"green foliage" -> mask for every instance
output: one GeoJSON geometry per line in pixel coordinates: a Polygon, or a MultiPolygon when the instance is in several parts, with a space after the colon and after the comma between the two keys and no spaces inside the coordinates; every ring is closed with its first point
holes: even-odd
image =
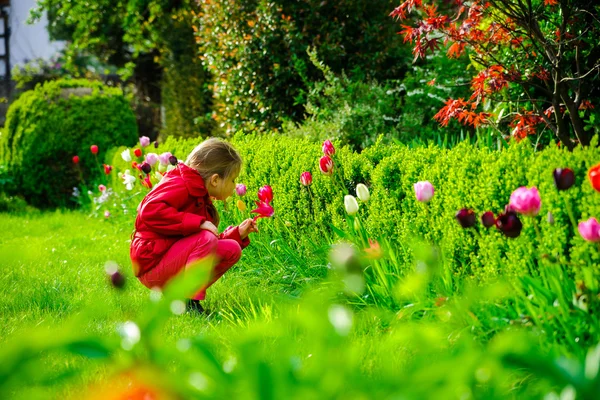
{"type": "Polygon", "coordinates": [[[266,130],[279,127],[283,120],[301,121],[306,97],[314,82],[321,80],[321,74],[310,62],[306,50],[310,47],[315,48],[324,63],[336,73],[345,71],[351,79],[375,79],[379,81],[403,77],[409,55],[396,32],[395,22],[387,16],[396,4],[391,0],[328,2],[313,0],[301,2],[286,0],[269,1],[261,0],[244,1],[221,0],[204,3],[199,19],[198,35],[206,66],[215,76],[216,114],[217,122],[233,132],[245,127],[266,130]]]}
{"type": "Polygon", "coordinates": [[[6,129],[0,138],[0,163],[6,166],[14,178],[14,185],[18,193],[34,206],[49,207],[73,205],[69,199],[75,187],[86,183],[92,185],[104,175],[102,164],[105,152],[117,143],[134,144],[137,138],[137,129],[134,116],[127,100],[120,89],[107,87],[98,82],[91,82],[83,80],[60,80],[47,83],[25,93],[11,105],[7,117],[6,129]],[[95,158],[90,151],[90,146],[96,144],[101,151],[95,158]],[[75,166],[71,160],[74,155],[79,155],[81,162],[75,166]]]}

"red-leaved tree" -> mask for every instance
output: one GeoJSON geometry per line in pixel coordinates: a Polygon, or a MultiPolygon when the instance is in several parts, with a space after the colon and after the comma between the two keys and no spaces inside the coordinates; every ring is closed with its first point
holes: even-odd
{"type": "Polygon", "coordinates": [[[434,117],[444,127],[453,118],[466,125],[477,127],[485,125],[497,128],[508,125],[511,129],[511,135],[517,139],[549,130],[565,145],[571,148],[577,143],[589,145],[592,133],[585,123],[600,96],[599,78],[600,68],[600,3],[595,0],[449,0],[443,1],[446,12],[441,13],[435,3],[441,1],[406,0],[392,12],[390,16],[403,20],[402,31],[406,42],[412,43],[415,59],[424,57],[428,51],[446,51],[449,58],[458,57],[467,52],[477,67],[477,74],[471,78],[472,95],[467,99],[448,99],[444,107],[434,117]],[[417,23],[410,23],[408,17],[412,14],[418,17],[417,23]]]}

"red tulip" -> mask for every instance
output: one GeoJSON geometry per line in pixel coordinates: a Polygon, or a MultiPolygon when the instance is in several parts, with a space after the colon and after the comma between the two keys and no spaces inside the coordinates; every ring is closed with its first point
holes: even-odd
{"type": "Polygon", "coordinates": [[[300,177],[300,181],[302,185],[307,186],[311,185],[312,183],[312,177],[311,173],[307,171],[308,172],[303,172],[300,177]]]}
{"type": "Polygon", "coordinates": [[[335,154],[335,149],[331,141],[329,140],[327,140],[323,143],[322,148],[323,154],[327,156],[331,156],[331,155],[335,154]]]}
{"type": "Polygon", "coordinates": [[[256,201],[257,206],[258,207],[250,212],[259,214],[253,219],[256,221],[256,219],[263,217],[264,218],[268,217],[272,217],[274,214],[274,210],[272,206],[268,203],[266,202],[256,201]]]}
{"type": "Polygon", "coordinates": [[[142,183],[141,181],[142,186],[143,186],[149,189],[152,189],[153,186],[148,175],[146,175],[146,177],[142,179],[142,183]]]}
{"type": "Polygon", "coordinates": [[[260,202],[269,203],[273,200],[273,193],[272,189],[269,185],[265,185],[258,190],[258,198],[262,201],[260,202]]]}
{"type": "Polygon", "coordinates": [[[137,157],[141,157],[142,155],[142,150],[140,148],[136,148],[135,150],[134,148],[134,155],[137,157]]]}
{"type": "Polygon", "coordinates": [[[596,191],[600,192],[600,164],[597,164],[588,171],[588,177],[592,186],[596,191]]]}
{"type": "Polygon", "coordinates": [[[92,145],[90,148],[91,153],[95,155],[97,154],[99,150],[97,145],[92,145]]]}
{"type": "Polygon", "coordinates": [[[80,160],[79,156],[75,155],[76,156],[73,156],[72,160],[74,164],[78,164],[80,160]]]}
{"type": "Polygon", "coordinates": [[[108,175],[112,171],[112,167],[111,165],[103,164],[105,174],[108,175]]]}
{"type": "Polygon", "coordinates": [[[319,163],[319,167],[322,173],[326,175],[332,175],[333,171],[333,161],[329,156],[325,155],[326,156],[321,157],[319,163]]]}

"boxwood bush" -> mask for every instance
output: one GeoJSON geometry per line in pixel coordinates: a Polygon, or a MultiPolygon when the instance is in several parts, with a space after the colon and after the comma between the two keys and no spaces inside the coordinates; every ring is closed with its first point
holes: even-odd
{"type": "Polygon", "coordinates": [[[33,205],[39,207],[69,206],[75,204],[70,200],[74,187],[84,183],[90,186],[102,177],[103,172],[101,167],[106,150],[118,144],[133,145],[138,137],[135,117],[127,100],[120,89],[108,87],[99,82],[80,80],[59,80],[48,82],[24,94],[9,107],[5,129],[0,137],[0,164],[4,165],[14,178],[14,186],[17,192],[33,205]],[[91,155],[90,146],[95,144],[101,149],[97,156],[91,155]],[[74,166],[72,159],[75,154],[80,157],[80,163],[74,166]]]}

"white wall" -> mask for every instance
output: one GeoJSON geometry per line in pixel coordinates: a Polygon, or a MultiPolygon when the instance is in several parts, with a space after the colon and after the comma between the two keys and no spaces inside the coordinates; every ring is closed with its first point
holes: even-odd
{"type": "MultiPolygon", "coordinates": [[[[48,23],[46,17],[42,18],[39,22],[33,25],[27,25],[27,21],[30,9],[36,5],[36,0],[11,0],[11,5],[9,9],[11,30],[10,43],[10,64],[12,69],[15,66],[37,58],[43,58],[48,59],[64,46],[63,42],[50,42],[46,27],[48,23]]],[[[4,77],[5,73],[4,63],[0,63],[0,75],[4,77]]],[[[5,53],[3,38],[0,42],[0,52],[5,53]]],[[[2,21],[0,21],[0,33],[4,30],[2,21]]]]}

